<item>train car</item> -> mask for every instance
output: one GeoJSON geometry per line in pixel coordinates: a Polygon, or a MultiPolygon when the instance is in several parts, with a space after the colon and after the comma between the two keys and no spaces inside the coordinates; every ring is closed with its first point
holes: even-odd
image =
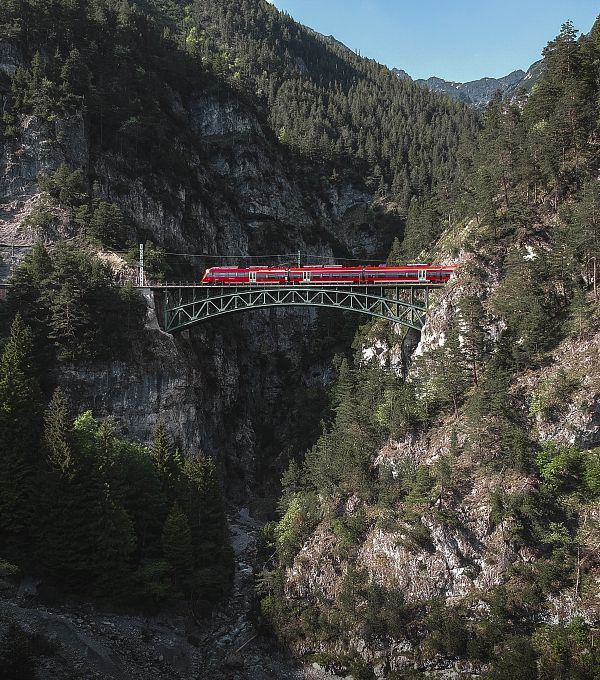
{"type": "Polygon", "coordinates": [[[403,267],[381,266],[365,266],[347,267],[340,265],[309,266],[292,268],[274,267],[251,267],[247,268],[229,267],[214,267],[206,270],[201,280],[201,284],[218,285],[275,284],[296,285],[319,284],[359,284],[368,285],[396,283],[412,283],[421,284],[426,283],[439,284],[447,282],[454,270],[453,266],[432,266],[424,264],[411,264],[403,267]]]}

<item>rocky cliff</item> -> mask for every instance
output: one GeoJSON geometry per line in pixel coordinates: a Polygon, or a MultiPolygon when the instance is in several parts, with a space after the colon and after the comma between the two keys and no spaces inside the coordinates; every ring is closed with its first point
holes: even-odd
{"type": "MultiPolygon", "coordinates": [[[[490,669],[484,653],[474,662],[465,651],[464,631],[464,617],[473,622],[494,615],[494,592],[508,598],[511,611],[530,606],[528,599],[536,586],[529,580],[544,561],[539,547],[524,539],[527,512],[518,506],[544,494],[538,478],[517,466],[500,463],[503,436],[493,416],[474,418],[463,408],[435,421],[431,427],[388,440],[372,458],[373,478],[391,477],[398,488],[418,468],[436,476],[442,468],[449,473],[426,502],[408,497],[388,505],[353,497],[330,508],[309,533],[284,571],[284,597],[289,608],[306,623],[288,637],[298,654],[319,659],[324,667],[345,671],[356,668],[379,677],[422,677],[457,678],[480,677],[490,669]],[[371,613],[379,628],[369,627],[370,607],[378,591],[395,600],[395,616],[384,609],[371,613]],[[437,621],[423,618],[425,609],[440,602],[446,611],[437,621]],[[350,627],[340,626],[340,609],[344,619],[359,611],[350,627]],[[339,526],[357,527],[351,540],[339,526]]],[[[600,350],[598,321],[582,337],[569,337],[557,346],[541,367],[523,370],[512,380],[507,397],[511,412],[531,429],[534,445],[573,446],[586,452],[600,445],[599,422],[600,374],[596,359],[600,350]],[[558,398],[553,391],[567,379],[568,384],[558,398]]],[[[485,246],[478,242],[476,220],[443,236],[436,249],[442,262],[460,267],[450,284],[436,296],[419,343],[412,355],[407,381],[422,381],[427,357],[447,344],[464,298],[478,298],[486,312],[480,328],[495,343],[503,326],[491,303],[500,282],[500,269],[486,258],[486,276],[476,281],[471,274],[479,258],[485,258],[485,246]],[[457,249],[459,242],[470,246],[457,249]]],[[[570,583],[538,597],[537,622],[562,625],[578,618],[594,626],[600,613],[596,532],[584,529],[598,517],[598,505],[583,505],[579,554],[588,556],[568,565],[570,583]],[[579,590],[579,573],[587,568],[585,594],[579,590]]],[[[405,372],[404,334],[399,328],[391,335],[376,323],[359,348],[359,360],[365,368],[373,364],[400,374],[405,372]]],[[[535,258],[540,244],[533,238],[524,252],[535,258]]],[[[517,456],[518,441],[509,444],[517,456]]]]}
{"type": "MultiPolygon", "coordinates": [[[[310,185],[306,172],[272,137],[250,108],[231,95],[199,91],[192,96],[190,108],[182,113],[189,120],[191,175],[174,184],[157,169],[149,176],[140,176],[134,163],[111,151],[92,155],[83,116],[75,115],[45,122],[31,115],[20,120],[18,137],[2,139],[0,153],[0,239],[4,244],[4,273],[28,251],[25,246],[41,238],[49,245],[58,237],[73,236],[72,225],[63,218],[51,230],[30,225],[28,218],[44,200],[36,183],[40,174],[51,172],[64,163],[94,176],[97,193],[120,206],[130,222],[130,239],[144,236],[174,252],[237,255],[304,252],[304,256],[363,255],[372,257],[384,252],[402,222],[389,219],[382,230],[377,215],[370,210],[372,196],[346,182],[332,182],[324,175],[310,185]]],[[[284,358],[298,382],[291,388],[298,396],[322,374],[327,356],[311,357],[310,337],[315,331],[319,316],[312,312],[260,312],[207,325],[175,337],[165,335],[152,318],[154,301],[149,299],[149,323],[132,363],[114,362],[97,365],[62,366],[54,372],[55,380],[68,388],[78,410],[90,408],[99,416],[115,416],[127,431],[146,441],[158,421],[166,425],[172,437],[191,455],[201,447],[218,458],[230,497],[243,498],[255,484],[258,457],[268,466],[271,455],[276,459],[279,451],[257,452],[263,441],[274,442],[298,407],[282,396],[285,379],[278,366],[284,358]],[[273,427],[272,438],[259,430],[273,427]]],[[[0,67],[5,84],[22,61],[17,47],[3,42],[0,67]]],[[[201,274],[203,259],[194,259],[194,277],[201,274]]],[[[172,107],[184,109],[174,93],[172,107]]]]}

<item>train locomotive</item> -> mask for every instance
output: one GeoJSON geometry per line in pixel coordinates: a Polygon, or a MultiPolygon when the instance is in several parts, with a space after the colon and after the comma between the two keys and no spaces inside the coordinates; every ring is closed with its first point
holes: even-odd
{"type": "Polygon", "coordinates": [[[448,281],[454,270],[453,266],[432,266],[424,264],[411,264],[400,267],[383,265],[377,266],[360,266],[348,267],[340,265],[321,265],[290,268],[280,267],[250,267],[246,268],[230,267],[213,267],[206,270],[201,280],[201,284],[214,285],[274,284],[279,285],[341,284],[377,285],[382,284],[442,284],[448,281]]]}

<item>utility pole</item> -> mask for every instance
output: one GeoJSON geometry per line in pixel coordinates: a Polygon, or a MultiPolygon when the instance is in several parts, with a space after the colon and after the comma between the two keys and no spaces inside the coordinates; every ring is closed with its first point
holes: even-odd
{"type": "Polygon", "coordinates": [[[300,268],[301,266],[301,251],[299,250],[297,254],[297,267],[300,268]]]}
{"type": "Polygon", "coordinates": [[[139,249],[140,254],[139,261],[139,284],[142,288],[145,284],[144,261],[144,244],[140,242],[139,249]]]}

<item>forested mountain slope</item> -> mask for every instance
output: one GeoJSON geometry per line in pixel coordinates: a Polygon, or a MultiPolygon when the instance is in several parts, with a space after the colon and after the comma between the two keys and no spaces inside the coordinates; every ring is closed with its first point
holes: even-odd
{"type": "Polygon", "coordinates": [[[265,528],[265,555],[276,552],[259,585],[263,621],[292,649],[328,669],[361,678],[480,677],[496,680],[515,678],[596,678],[600,662],[596,641],[600,611],[600,555],[597,548],[600,505],[600,318],[597,286],[599,249],[598,116],[600,23],[583,39],[568,23],[544,51],[544,74],[523,109],[496,99],[485,112],[483,129],[471,156],[473,163],[461,200],[473,217],[452,225],[428,251],[430,257],[459,265],[454,281],[438,297],[407,376],[400,363],[402,332],[377,323],[357,335],[355,360],[340,363],[331,416],[315,446],[283,475],[282,520],[265,528]]]}
{"type": "Polygon", "coordinates": [[[0,658],[11,673],[65,677],[85,668],[101,677],[299,677],[289,665],[269,662],[276,638],[298,658],[353,677],[596,678],[598,665],[598,332],[598,119],[600,28],[581,39],[568,23],[545,51],[544,75],[523,109],[495,99],[480,122],[476,113],[397,78],[388,70],[303,27],[262,0],[139,0],[6,0],[0,7],[0,232],[3,242],[20,244],[20,267],[6,254],[11,286],[1,306],[3,335],[0,360],[0,576],[3,590],[0,658]],[[310,258],[386,257],[394,262],[420,256],[460,265],[455,280],[436,300],[428,327],[407,372],[407,356],[416,339],[376,323],[361,328],[348,357],[356,322],[314,312],[263,313],[213,324],[173,339],[159,330],[151,300],[115,283],[131,280],[138,241],[147,242],[149,277],[192,277],[215,256],[255,257],[301,250],[310,258]],[[64,597],[164,618],[147,625],[117,614],[100,624],[93,610],[80,617],[60,613],[64,597]],[[256,555],[256,520],[272,517],[279,479],[288,461],[277,522],[266,523],[256,555]],[[15,583],[34,584],[31,603],[21,607],[15,583]],[[175,259],[164,251],[190,252],[203,257],[175,259]],[[339,376],[328,396],[333,362],[339,376]],[[230,538],[224,510],[234,517],[230,538]],[[64,633],[50,645],[45,634],[64,633]]]}
{"type": "MultiPolygon", "coordinates": [[[[44,646],[45,635],[65,628],[60,606],[66,597],[149,614],[166,611],[185,614],[184,644],[191,658],[202,659],[211,678],[226,656],[252,638],[252,563],[233,572],[231,544],[239,556],[253,553],[251,539],[230,540],[223,512],[245,506],[261,518],[272,512],[282,469],[317,437],[334,354],[352,338],[357,322],[314,312],[266,313],[221,322],[173,339],[159,330],[152,302],[121,283],[134,280],[137,243],[146,242],[148,279],[195,277],[216,256],[257,257],[301,250],[306,258],[385,257],[394,236],[402,236],[408,206],[431,194],[447,199],[458,175],[459,146],[472,137],[479,123],[470,111],[409,85],[403,87],[388,71],[314,35],[265,2],[223,3],[125,2],[121,0],[11,0],[0,4],[0,235],[3,277],[11,283],[0,307],[3,337],[0,366],[1,579],[10,599],[20,576],[33,585],[33,605],[52,600],[58,611],[39,611],[35,625],[18,599],[3,605],[1,659],[18,673],[77,673],[78,664],[93,664],[93,672],[144,677],[146,657],[110,638],[114,653],[92,652],[74,617],[56,646],[44,646]],[[197,254],[195,258],[173,257],[164,251],[197,254]]],[[[178,655],[160,654],[153,676],[205,672],[182,666],[178,655]]]]}

